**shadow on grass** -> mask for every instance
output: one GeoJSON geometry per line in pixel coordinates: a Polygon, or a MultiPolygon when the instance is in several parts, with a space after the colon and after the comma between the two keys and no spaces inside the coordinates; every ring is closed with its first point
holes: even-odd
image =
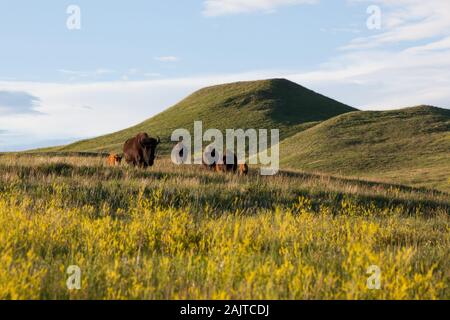
{"type": "Polygon", "coordinates": [[[398,184],[389,183],[363,180],[355,178],[335,177],[336,176],[308,173],[289,171],[280,171],[280,175],[292,178],[311,179],[317,179],[324,178],[329,180],[333,182],[342,182],[352,184],[358,186],[368,187],[372,188],[379,187],[386,189],[392,189],[394,188],[400,191],[405,192],[430,193],[437,195],[441,195],[450,196],[450,194],[443,191],[421,187],[415,187],[398,184]]]}

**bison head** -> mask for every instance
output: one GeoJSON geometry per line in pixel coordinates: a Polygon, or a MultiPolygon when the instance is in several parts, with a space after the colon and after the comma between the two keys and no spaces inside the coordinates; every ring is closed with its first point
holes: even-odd
{"type": "Polygon", "coordinates": [[[139,133],[136,138],[142,149],[143,153],[144,162],[146,166],[151,166],[154,164],[154,160],[156,155],[156,148],[160,143],[160,138],[157,139],[149,137],[146,133],[139,133]]]}

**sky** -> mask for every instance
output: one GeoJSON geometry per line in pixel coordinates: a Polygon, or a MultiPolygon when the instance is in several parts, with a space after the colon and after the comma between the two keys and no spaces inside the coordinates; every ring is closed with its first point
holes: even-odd
{"type": "Polygon", "coordinates": [[[213,0],[163,1],[145,0],[123,1],[87,0],[51,1],[0,0],[0,151],[16,151],[39,147],[63,144],[116,131],[138,123],[168,108],[196,90],[209,85],[245,80],[286,78],[342,102],[363,110],[384,110],[426,104],[450,109],[450,1],[446,0],[213,0]]]}

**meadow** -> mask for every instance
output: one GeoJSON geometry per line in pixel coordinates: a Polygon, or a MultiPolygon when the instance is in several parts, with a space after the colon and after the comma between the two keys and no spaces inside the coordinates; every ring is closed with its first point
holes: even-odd
{"type": "Polygon", "coordinates": [[[175,166],[166,159],[158,159],[154,167],[144,170],[127,167],[107,167],[103,157],[83,155],[0,155],[0,299],[450,299],[449,221],[450,198],[448,193],[426,189],[294,171],[283,171],[275,177],[260,177],[253,167],[247,177],[209,172],[197,166],[175,166]],[[82,271],[81,290],[67,290],[67,268],[71,265],[78,265],[82,271]],[[368,289],[368,267],[377,265],[381,271],[380,290],[368,289]]]}

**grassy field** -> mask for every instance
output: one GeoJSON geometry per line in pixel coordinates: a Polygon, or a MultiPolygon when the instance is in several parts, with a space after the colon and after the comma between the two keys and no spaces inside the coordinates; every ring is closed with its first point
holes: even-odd
{"type": "Polygon", "coordinates": [[[284,140],[280,145],[281,159],[281,166],[311,171],[381,180],[415,186],[432,188],[450,192],[450,110],[427,106],[415,107],[389,111],[363,111],[347,113],[328,120],[284,140]]]}
{"type": "Polygon", "coordinates": [[[207,172],[199,167],[176,167],[165,159],[158,159],[154,167],[146,171],[127,167],[108,168],[101,157],[34,155],[2,155],[0,159],[0,299],[193,299],[421,299],[450,298],[449,219],[450,201],[449,194],[437,191],[292,171],[284,172],[274,177],[260,177],[253,168],[247,177],[207,172]],[[66,268],[76,264],[82,269],[82,289],[69,291],[66,286],[66,268]],[[367,286],[367,268],[376,264],[381,270],[381,289],[369,290],[367,286]]]}

